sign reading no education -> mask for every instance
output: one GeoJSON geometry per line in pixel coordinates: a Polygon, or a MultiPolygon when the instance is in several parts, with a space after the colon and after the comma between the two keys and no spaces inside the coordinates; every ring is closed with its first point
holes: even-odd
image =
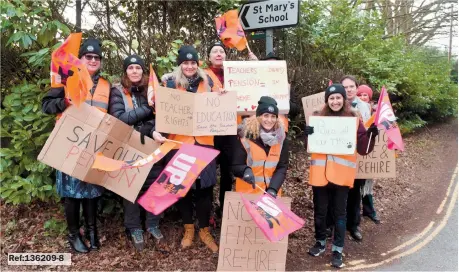
{"type": "Polygon", "coordinates": [[[239,15],[242,26],[244,30],[267,29],[267,28],[286,27],[298,25],[299,11],[299,0],[272,0],[270,1],[265,1],[245,4],[241,7],[239,15]]]}

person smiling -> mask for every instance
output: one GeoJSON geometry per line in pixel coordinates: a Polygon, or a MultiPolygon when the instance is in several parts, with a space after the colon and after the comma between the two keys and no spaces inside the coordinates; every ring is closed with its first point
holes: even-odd
{"type": "MultiPolygon", "coordinates": [[[[110,98],[109,113],[123,122],[133,127],[141,133],[141,142],[143,145],[145,135],[153,139],[154,123],[154,117],[152,108],[148,104],[147,97],[148,75],[144,61],[139,55],[131,55],[126,57],[123,63],[123,68],[124,72],[121,79],[121,85],[112,88],[110,98]]],[[[143,230],[141,222],[141,211],[144,210],[137,202],[133,203],[123,198],[124,214],[124,224],[126,229],[126,233],[137,251],[142,251],[145,245],[143,235],[143,230]]],[[[155,215],[145,210],[146,215],[145,225],[148,232],[158,242],[163,241],[164,238],[159,228],[160,215],[155,215]]],[[[161,164],[157,162],[152,168],[149,173],[146,180],[141,189],[138,197],[144,194],[159,175],[162,169],[161,164]]]]}
{"type": "Polygon", "coordinates": [[[280,193],[280,189],[285,180],[289,162],[289,149],[287,137],[282,122],[279,117],[279,111],[275,99],[267,96],[262,96],[258,102],[255,116],[245,118],[242,123],[238,127],[238,133],[240,140],[234,147],[234,152],[232,156],[232,171],[236,178],[236,191],[247,193],[264,193],[257,185],[275,198],[280,193]]]}
{"type": "MultiPolygon", "coordinates": [[[[357,153],[364,156],[373,150],[375,142],[375,138],[378,134],[378,129],[373,123],[367,132],[360,118],[357,118],[356,130],[357,138],[357,152],[351,155],[332,155],[312,153],[311,157],[309,177],[309,183],[312,187],[313,193],[315,234],[316,242],[314,246],[309,249],[309,254],[313,256],[318,256],[325,252],[326,234],[326,222],[327,208],[329,204],[333,205],[332,210],[333,219],[335,226],[332,250],[332,266],[339,268],[343,266],[342,255],[344,244],[346,228],[346,204],[349,188],[353,187],[357,169],[356,170],[357,153]],[[370,145],[367,152],[367,145],[370,140],[370,145]],[[372,137],[368,136],[372,133],[372,137]]],[[[322,110],[314,115],[319,116],[350,117],[359,117],[357,111],[352,108],[346,97],[347,95],[344,86],[340,84],[333,84],[326,89],[325,94],[325,104],[322,110]]],[[[308,135],[314,134],[314,127],[306,125],[305,130],[305,146],[307,146],[308,135]]]]}
{"type": "MultiPolygon", "coordinates": [[[[68,240],[70,245],[73,250],[79,253],[87,253],[91,250],[98,250],[100,246],[97,229],[96,216],[98,198],[103,194],[104,188],[100,186],[84,182],[59,171],[56,171],[56,185],[57,191],[61,198],[64,198],[64,208],[68,231],[68,240]],[[82,203],[85,223],[85,236],[90,242],[89,249],[82,240],[79,232],[80,226],[80,206],[82,203]]],[[[108,108],[110,89],[110,83],[100,76],[99,72],[101,67],[102,59],[102,55],[101,44],[99,40],[93,38],[89,38],[82,43],[78,56],[87,69],[92,79],[94,86],[87,95],[86,99],[86,103],[97,108],[101,111],[106,113],[108,108]]],[[[57,114],[58,118],[72,103],[67,96],[66,98],[64,86],[56,88],[52,88],[42,100],[42,109],[44,113],[51,114],[57,114]]],[[[62,77],[62,84],[65,84],[66,78],[62,77]]]]}
{"type": "MultiPolygon", "coordinates": [[[[214,159],[203,170],[185,197],[181,198],[176,204],[181,214],[184,227],[184,235],[181,244],[182,248],[187,248],[192,245],[195,233],[193,214],[193,195],[195,196],[196,202],[195,210],[199,226],[199,236],[202,242],[213,252],[218,252],[218,247],[213,238],[209,230],[209,223],[212,207],[213,188],[217,181],[216,162],[214,159]]],[[[211,78],[202,69],[198,67],[199,59],[198,53],[194,47],[189,45],[183,45],[178,52],[177,65],[171,77],[166,80],[166,87],[193,93],[200,93],[216,91],[222,94],[226,92],[220,87],[215,85],[211,78]]],[[[164,142],[166,137],[170,140],[178,141],[184,143],[193,144],[210,148],[214,148],[214,136],[191,136],[175,134],[163,135],[155,130],[153,135],[155,140],[164,142]]],[[[178,150],[176,149],[169,152],[163,159],[165,166],[171,160],[178,150]]]]}

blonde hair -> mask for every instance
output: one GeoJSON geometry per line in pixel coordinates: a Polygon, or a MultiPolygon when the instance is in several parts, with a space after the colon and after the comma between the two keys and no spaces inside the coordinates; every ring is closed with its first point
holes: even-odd
{"type": "MultiPolygon", "coordinates": [[[[180,65],[176,67],[172,73],[173,74],[173,78],[175,78],[176,87],[182,87],[186,90],[189,86],[188,78],[184,75],[180,65]]],[[[197,69],[197,75],[202,78],[207,89],[211,89],[208,81],[207,75],[204,70],[199,67],[197,69]]]]}
{"type": "MultiPolygon", "coordinates": [[[[262,118],[263,117],[254,115],[245,119],[244,120],[245,124],[244,125],[245,129],[243,137],[246,138],[252,139],[256,139],[260,137],[260,128],[262,127],[261,122],[262,122],[262,118]]],[[[282,125],[279,118],[277,118],[276,122],[273,127],[273,131],[275,131],[281,127],[282,125]]]]}

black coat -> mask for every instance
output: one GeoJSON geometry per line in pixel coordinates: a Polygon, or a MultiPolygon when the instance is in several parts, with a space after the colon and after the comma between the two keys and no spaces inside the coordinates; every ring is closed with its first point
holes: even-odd
{"type": "MultiPolygon", "coordinates": [[[[283,142],[282,148],[279,160],[270,182],[269,188],[275,189],[276,193],[281,187],[285,180],[289,162],[289,143],[286,137],[283,142]]],[[[231,158],[232,158],[232,163],[231,170],[236,177],[242,178],[244,173],[245,169],[248,168],[247,163],[247,152],[242,143],[239,139],[237,140],[233,140],[232,144],[227,146],[232,146],[233,150],[231,158]]],[[[249,139],[253,142],[259,146],[265,151],[266,155],[268,155],[271,148],[270,146],[266,145],[262,142],[261,137],[256,139],[249,139]]]]}
{"type": "MultiPolygon", "coordinates": [[[[154,117],[152,108],[148,104],[148,100],[142,93],[143,90],[140,90],[135,87],[131,89],[131,95],[133,102],[134,109],[130,111],[126,111],[125,104],[121,92],[120,87],[113,87],[111,88],[108,113],[137,130],[138,131],[148,131],[147,136],[151,138],[155,127],[154,117]]],[[[156,179],[164,168],[163,160],[162,160],[154,165],[148,175],[147,179],[143,186],[143,190],[146,190],[156,179]]]]}
{"type": "Polygon", "coordinates": [[[47,114],[54,114],[63,113],[67,107],[67,105],[65,102],[65,92],[64,87],[60,87],[56,88],[51,88],[45,96],[43,97],[42,102],[42,111],[47,114]]]}

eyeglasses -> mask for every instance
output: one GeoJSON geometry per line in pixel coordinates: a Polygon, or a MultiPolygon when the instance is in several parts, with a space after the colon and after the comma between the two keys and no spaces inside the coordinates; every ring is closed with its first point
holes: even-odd
{"type": "Polygon", "coordinates": [[[87,54],[83,56],[85,57],[85,59],[89,61],[93,59],[96,61],[100,61],[101,59],[101,57],[97,55],[91,55],[87,54]]]}

